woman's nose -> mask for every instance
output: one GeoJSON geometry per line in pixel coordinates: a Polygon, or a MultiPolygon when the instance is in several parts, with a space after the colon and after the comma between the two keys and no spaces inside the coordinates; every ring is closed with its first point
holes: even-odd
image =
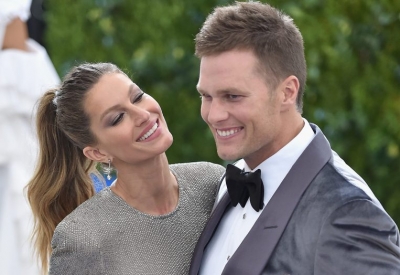
{"type": "Polygon", "coordinates": [[[140,126],[144,123],[147,122],[150,118],[150,112],[145,109],[138,106],[134,106],[133,119],[135,126],[140,126]]]}

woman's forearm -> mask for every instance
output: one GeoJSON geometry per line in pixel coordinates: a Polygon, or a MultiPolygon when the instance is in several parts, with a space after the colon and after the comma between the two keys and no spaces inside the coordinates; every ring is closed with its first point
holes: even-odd
{"type": "Polygon", "coordinates": [[[28,32],[26,23],[19,18],[16,18],[7,25],[5,33],[3,42],[2,49],[17,49],[25,51],[27,51],[26,41],[28,38],[28,32]]]}

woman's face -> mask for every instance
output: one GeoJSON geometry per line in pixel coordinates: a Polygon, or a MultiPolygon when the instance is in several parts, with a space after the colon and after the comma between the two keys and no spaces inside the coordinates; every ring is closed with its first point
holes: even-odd
{"type": "Polygon", "coordinates": [[[93,146],[104,160],[95,159],[106,163],[109,158],[115,163],[122,162],[133,164],[148,160],[157,156],[163,153],[171,146],[173,139],[169,131],[160,107],[158,103],[150,96],[146,94],[124,74],[118,73],[112,73],[102,76],[97,84],[87,93],[84,105],[84,109],[89,116],[91,125],[90,126],[97,140],[97,144],[93,146]]]}

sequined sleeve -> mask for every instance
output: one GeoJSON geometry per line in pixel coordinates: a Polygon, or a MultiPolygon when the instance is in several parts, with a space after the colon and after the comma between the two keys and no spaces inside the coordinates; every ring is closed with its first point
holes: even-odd
{"type": "Polygon", "coordinates": [[[97,240],[94,239],[95,234],[91,234],[90,230],[77,220],[66,223],[62,221],[55,230],[52,242],[52,253],[50,263],[49,275],[61,275],[78,274],[97,275],[104,274],[104,270],[103,257],[101,252],[101,248],[97,240]]]}

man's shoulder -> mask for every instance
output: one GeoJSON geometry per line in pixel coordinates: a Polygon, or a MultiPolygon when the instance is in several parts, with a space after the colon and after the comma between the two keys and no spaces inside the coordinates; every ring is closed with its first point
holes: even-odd
{"type": "Polygon", "coordinates": [[[357,194],[357,196],[365,197],[366,199],[370,200],[378,206],[383,209],[383,208],[371,189],[362,177],[355,171],[342,159],[340,157],[335,151],[332,151],[332,158],[328,165],[334,171],[330,174],[336,174],[336,180],[339,184],[338,188],[343,188],[347,190],[351,190],[353,192],[347,191],[351,194],[357,194]]]}
{"type": "Polygon", "coordinates": [[[323,201],[336,204],[346,203],[348,200],[357,199],[371,199],[362,188],[358,187],[361,185],[361,181],[354,181],[345,174],[341,167],[337,167],[333,159],[324,166],[311,183],[309,187],[310,190],[316,189],[315,193],[318,192],[318,196],[323,199],[323,201]]]}
{"type": "MultiPolygon", "coordinates": [[[[374,208],[384,216],[389,216],[368,186],[366,182],[349,167],[339,165],[334,158],[327,163],[315,177],[303,195],[299,202],[298,208],[305,212],[310,211],[319,216],[322,221],[347,205],[368,205],[374,208]],[[318,211],[315,209],[321,209],[318,211]]],[[[360,215],[364,215],[362,212],[362,206],[358,209],[360,215]]]]}

